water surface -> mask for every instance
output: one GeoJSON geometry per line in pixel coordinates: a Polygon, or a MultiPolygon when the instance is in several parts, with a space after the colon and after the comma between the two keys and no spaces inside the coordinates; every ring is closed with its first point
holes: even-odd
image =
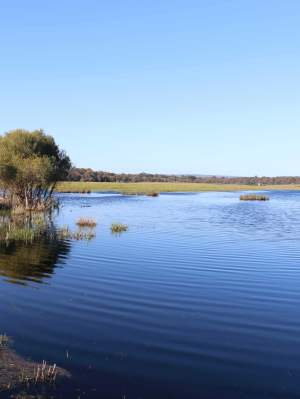
{"type": "Polygon", "coordinates": [[[56,398],[203,398],[207,399],[264,398],[300,398],[300,192],[268,192],[271,200],[267,202],[240,202],[238,193],[164,194],[157,198],[111,194],[61,195],[62,208],[55,221],[58,226],[68,225],[74,228],[78,217],[94,217],[98,222],[95,239],[89,242],[77,241],[38,242],[31,246],[13,245],[0,249],[0,331],[13,336],[15,349],[21,354],[38,361],[45,359],[57,363],[71,372],[74,378],[55,392],[56,398]],[[129,231],[120,235],[112,235],[109,228],[112,222],[128,223],[129,231]]]}

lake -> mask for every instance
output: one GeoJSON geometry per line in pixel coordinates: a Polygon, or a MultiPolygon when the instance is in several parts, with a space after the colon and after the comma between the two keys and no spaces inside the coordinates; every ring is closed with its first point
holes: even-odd
{"type": "Polygon", "coordinates": [[[183,399],[300,398],[300,191],[272,191],[268,202],[239,202],[239,193],[162,194],[157,198],[118,195],[113,193],[84,195],[68,194],[60,196],[62,207],[55,219],[57,226],[68,225],[74,229],[78,217],[91,217],[97,220],[96,237],[90,241],[61,240],[54,243],[44,240],[29,246],[19,245],[0,248],[0,330],[13,338],[15,350],[24,357],[39,361],[46,360],[60,365],[72,373],[72,378],[52,392],[55,398],[183,399]],[[126,223],[130,230],[119,235],[112,235],[110,225],[114,222],[126,223]]]}

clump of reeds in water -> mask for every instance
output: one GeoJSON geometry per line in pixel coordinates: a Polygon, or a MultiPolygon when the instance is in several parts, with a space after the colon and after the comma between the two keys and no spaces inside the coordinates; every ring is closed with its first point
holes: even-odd
{"type": "Polygon", "coordinates": [[[33,385],[42,384],[54,384],[57,378],[64,377],[70,378],[71,376],[67,371],[59,367],[55,364],[47,364],[46,360],[41,363],[37,363],[25,360],[16,354],[13,350],[9,348],[9,340],[6,334],[1,334],[0,337],[0,391],[14,389],[23,386],[29,387],[33,385]]]}
{"type": "Polygon", "coordinates": [[[269,197],[265,195],[250,194],[240,195],[240,200],[245,201],[268,201],[269,199],[269,197]]]}
{"type": "Polygon", "coordinates": [[[0,334],[0,348],[6,348],[8,346],[9,340],[8,336],[5,334],[0,334]]]}
{"type": "Polygon", "coordinates": [[[147,196],[154,197],[158,197],[159,195],[159,193],[157,192],[150,192],[146,194],[147,196]]]}
{"type": "Polygon", "coordinates": [[[97,224],[95,220],[93,219],[85,218],[81,218],[75,223],[80,227],[87,227],[92,228],[96,227],[97,224]]]}
{"type": "Polygon", "coordinates": [[[66,226],[58,230],[58,237],[62,239],[70,239],[79,241],[80,240],[84,240],[88,241],[92,240],[95,236],[95,234],[93,230],[91,229],[87,231],[80,229],[77,231],[71,231],[68,226],[66,226]]]}
{"type": "Polygon", "coordinates": [[[128,230],[128,226],[124,224],[118,223],[113,223],[111,226],[111,232],[114,233],[120,233],[124,232],[128,230]]]}
{"type": "Polygon", "coordinates": [[[31,243],[35,240],[49,234],[48,223],[49,222],[46,217],[44,217],[40,214],[33,214],[29,216],[23,215],[13,215],[7,214],[1,216],[0,233],[0,243],[21,242],[27,243],[31,243]]]}
{"type": "Polygon", "coordinates": [[[78,226],[78,231],[72,232],[67,226],[62,228],[55,228],[50,214],[40,213],[35,213],[28,215],[23,214],[18,215],[5,214],[0,217],[0,245],[7,245],[13,242],[21,242],[26,244],[30,244],[38,240],[46,238],[50,240],[63,239],[86,240],[90,240],[94,238],[95,234],[93,230],[96,225],[95,221],[91,219],[80,219],[78,226]]]}

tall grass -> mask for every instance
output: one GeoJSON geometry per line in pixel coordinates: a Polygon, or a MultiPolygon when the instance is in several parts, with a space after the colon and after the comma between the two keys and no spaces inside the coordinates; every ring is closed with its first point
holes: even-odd
{"type": "Polygon", "coordinates": [[[96,236],[93,229],[96,225],[95,221],[91,219],[79,219],[78,224],[79,228],[78,231],[71,231],[68,226],[61,228],[57,228],[53,223],[50,215],[46,216],[45,214],[38,213],[27,216],[25,214],[15,215],[11,215],[6,213],[0,217],[0,245],[7,245],[13,242],[22,242],[26,244],[30,244],[37,240],[44,238],[51,240],[63,239],[86,240],[90,240],[96,236]]]}

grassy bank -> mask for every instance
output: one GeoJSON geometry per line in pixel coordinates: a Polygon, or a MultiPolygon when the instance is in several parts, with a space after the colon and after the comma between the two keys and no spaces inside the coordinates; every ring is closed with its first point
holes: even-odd
{"type": "Polygon", "coordinates": [[[38,363],[31,361],[25,359],[16,354],[13,350],[9,348],[9,338],[5,335],[1,334],[0,337],[0,393],[4,391],[9,391],[16,388],[29,389],[32,387],[52,385],[59,379],[64,378],[70,378],[71,374],[66,370],[59,367],[55,364],[47,364],[44,360],[42,363],[38,363]]]}
{"type": "Polygon", "coordinates": [[[260,186],[246,185],[224,184],[189,183],[122,183],[90,182],[60,182],[57,187],[57,192],[98,192],[113,191],[128,194],[143,194],[167,192],[197,192],[220,191],[232,191],[255,190],[300,190],[300,185],[276,185],[260,186]]]}

